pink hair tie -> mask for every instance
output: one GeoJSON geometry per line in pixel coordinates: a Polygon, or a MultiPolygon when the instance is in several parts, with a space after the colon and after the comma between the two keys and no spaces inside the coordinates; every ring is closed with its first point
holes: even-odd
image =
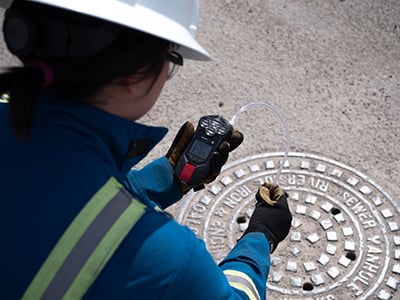
{"type": "Polygon", "coordinates": [[[54,73],[51,67],[45,62],[41,60],[34,60],[29,63],[29,66],[36,67],[38,67],[42,72],[43,76],[43,80],[42,87],[45,87],[50,85],[53,81],[54,77],[54,73]]]}

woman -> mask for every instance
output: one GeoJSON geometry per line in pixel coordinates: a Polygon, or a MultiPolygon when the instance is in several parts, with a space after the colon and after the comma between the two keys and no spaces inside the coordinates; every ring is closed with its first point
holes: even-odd
{"type": "MultiPolygon", "coordinates": [[[[155,161],[139,171],[131,170],[166,133],[166,129],[139,124],[135,121],[148,112],[156,101],[165,83],[183,63],[183,58],[202,60],[210,59],[207,53],[194,39],[198,10],[197,1],[128,1],[106,0],[95,2],[87,0],[44,0],[24,1],[13,2],[6,12],[3,27],[4,37],[9,50],[21,60],[23,66],[11,68],[0,76],[0,92],[7,93],[8,104],[0,104],[1,140],[0,158],[2,201],[7,205],[2,220],[3,253],[1,269],[2,296],[7,299],[80,299],[264,299],[269,265],[269,252],[287,235],[291,218],[284,193],[277,187],[266,186],[263,193],[257,193],[258,204],[248,230],[225,260],[217,266],[201,241],[188,229],[178,224],[162,209],[177,201],[192,187],[182,183],[174,176],[174,167],[193,134],[194,126],[189,122],[183,125],[166,156],[155,161]],[[279,203],[273,206],[264,204],[265,197],[279,203]]],[[[235,129],[230,137],[212,156],[213,167],[202,183],[214,181],[230,152],[242,142],[242,135],[235,129]]]]}

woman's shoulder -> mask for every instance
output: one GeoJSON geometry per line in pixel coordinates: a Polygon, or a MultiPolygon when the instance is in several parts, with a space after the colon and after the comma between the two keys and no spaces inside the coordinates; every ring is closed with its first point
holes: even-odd
{"type": "Polygon", "coordinates": [[[149,299],[157,299],[162,295],[174,290],[177,282],[195,282],[191,278],[199,270],[196,266],[211,264],[213,269],[215,264],[206,249],[204,242],[196,237],[192,230],[178,223],[165,213],[149,209],[137,223],[121,245],[107,267],[96,282],[91,292],[91,297],[102,295],[119,291],[121,300],[133,295],[142,295],[149,299]]]}

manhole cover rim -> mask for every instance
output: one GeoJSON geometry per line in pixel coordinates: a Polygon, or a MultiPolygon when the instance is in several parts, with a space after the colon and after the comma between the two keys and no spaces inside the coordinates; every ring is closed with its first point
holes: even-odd
{"type": "MultiPolygon", "coordinates": [[[[382,216],[378,212],[373,210],[374,206],[369,203],[370,199],[363,189],[358,189],[364,180],[376,192],[380,193],[379,197],[383,197],[386,202],[398,213],[400,212],[400,205],[373,180],[361,172],[347,165],[332,159],[326,158],[319,155],[296,152],[288,152],[288,160],[282,171],[282,175],[294,173],[317,177],[322,177],[348,191],[362,201],[370,206],[368,210],[372,211],[375,219],[380,220],[382,216]],[[324,169],[319,168],[327,165],[335,171],[340,170],[350,173],[351,178],[346,176],[347,181],[343,181],[341,174],[337,179],[333,172],[329,175],[324,169]],[[303,167],[303,161],[305,165],[312,163],[313,168],[303,167]],[[292,165],[292,161],[297,161],[302,163],[299,165],[292,165]],[[356,178],[355,183],[348,180],[356,178]]],[[[230,162],[223,167],[220,178],[214,184],[221,187],[213,192],[211,183],[209,189],[203,191],[209,198],[214,199],[214,203],[209,202],[213,200],[207,200],[210,211],[217,207],[218,201],[228,194],[231,187],[232,180],[224,181],[224,174],[228,177],[238,170],[242,171],[241,165],[247,165],[247,172],[239,172],[242,174],[233,179],[235,184],[232,186],[243,185],[252,178],[255,179],[263,176],[271,178],[276,174],[284,156],[284,152],[273,152],[254,155],[250,155],[230,162]],[[262,170],[257,165],[260,159],[266,168],[262,170]],[[274,161],[273,167],[267,167],[267,163],[274,161]],[[251,161],[255,161],[254,165],[251,161]]],[[[185,218],[185,214],[188,208],[192,209],[191,204],[194,199],[193,206],[196,204],[197,194],[202,198],[204,194],[200,193],[191,193],[186,195],[181,204],[177,217],[178,222],[182,222],[185,218]]],[[[385,260],[385,270],[381,274],[377,274],[380,279],[376,282],[370,282],[374,287],[371,291],[376,289],[387,275],[389,262],[385,260]]],[[[211,216],[206,212],[203,216],[205,216],[202,235],[207,238],[207,224],[211,216]]],[[[385,251],[387,255],[388,240],[384,237],[385,251]]],[[[303,293],[292,293],[293,296],[307,295],[308,293],[303,291],[303,293]]],[[[292,190],[302,189],[299,187],[288,186],[292,190]]],[[[315,294],[312,291],[309,295],[315,294]]],[[[366,187],[363,183],[362,188],[366,187]]],[[[355,265],[353,269],[357,269],[355,265]]],[[[348,275],[349,279],[352,275],[348,275]]]]}

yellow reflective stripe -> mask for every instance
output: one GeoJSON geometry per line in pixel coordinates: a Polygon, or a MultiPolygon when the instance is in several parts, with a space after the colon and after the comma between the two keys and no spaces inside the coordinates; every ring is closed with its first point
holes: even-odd
{"type": "Polygon", "coordinates": [[[235,282],[229,282],[229,284],[233,287],[246,293],[246,294],[250,300],[259,300],[259,298],[256,298],[249,288],[244,284],[242,284],[235,282]]]}
{"type": "Polygon", "coordinates": [[[233,287],[242,291],[247,295],[250,300],[260,300],[260,297],[254,283],[248,275],[242,272],[234,270],[224,270],[223,272],[228,280],[229,284],[233,287]]]}
{"type": "Polygon", "coordinates": [[[83,295],[82,291],[86,292],[100,272],[132,228],[138,220],[144,214],[145,207],[142,203],[135,201],[127,208],[110,230],[104,237],[79,274],[76,278],[65,296],[65,299],[80,299],[83,295]]]}
{"type": "Polygon", "coordinates": [[[53,299],[57,298],[68,299],[78,299],[82,297],[128,233],[145,211],[146,206],[134,199],[124,190],[122,185],[115,178],[110,178],[108,182],[94,195],[69,226],[48,257],[26,291],[22,299],[53,299]]]}

